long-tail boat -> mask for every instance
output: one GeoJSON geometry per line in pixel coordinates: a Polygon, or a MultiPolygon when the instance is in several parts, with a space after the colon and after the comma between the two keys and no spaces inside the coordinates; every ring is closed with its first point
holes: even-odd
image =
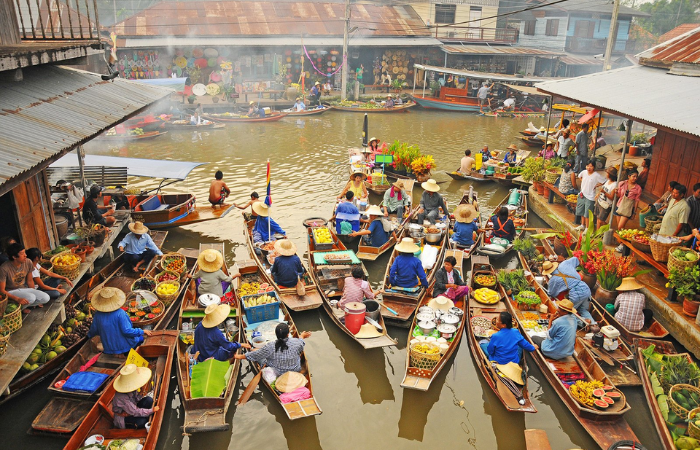
{"type": "Polygon", "coordinates": [[[271,114],[264,117],[250,117],[246,115],[240,115],[227,113],[219,114],[202,114],[203,118],[216,122],[232,123],[267,122],[272,122],[277,121],[288,115],[288,113],[272,112],[271,114]]]}
{"type": "MultiPolygon", "coordinates": [[[[489,219],[498,213],[501,207],[505,207],[512,211],[511,218],[514,223],[516,231],[514,240],[522,237],[524,233],[524,229],[527,225],[528,212],[527,197],[526,193],[519,192],[519,198],[511,206],[510,202],[513,192],[511,191],[498,205],[486,222],[490,228],[494,225],[489,219]]],[[[481,246],[476,249],[477,253],[485,254],[492,260],[498,260],[510,253],[513,248],[513,241],[502,252],[492,250],[487,246],[483,242],[481,246]]]]}

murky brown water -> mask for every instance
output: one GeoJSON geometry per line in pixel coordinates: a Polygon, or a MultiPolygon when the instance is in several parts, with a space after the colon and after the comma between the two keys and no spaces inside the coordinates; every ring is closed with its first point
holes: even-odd
{"type": "MultiPolygon", "coordinates": [[[[171,381],[171,406],[160,434],[158,449],[271,449],[288,448],[297,450],[377,448],[506,449],[525,449],[523,429],[544,428],[554,449],[597,448],[550,387],[531,359],[529,385],[538,414],[508,414],[477,372],[465,340],[427,393],[401,389],[400,384],[405,366],[407,329],[390,329],[391,335],[399,341],[399,347],[364,351],[333,325],[322,309],[294,314],[298,329],[314,331],[306,346],[313,379],[314,393],[324,413],[317,417],[291,422],[265,389],[257,391],[246,406],[229,408],[230,432],[182,436],[183,416],[174,375],[171,381]]],[[[362,114],[331,112],[302,120],[285,119],[272,124],[232,124],[224,130],[199,133],[173,131],[153,141],[110,149],[106,144],[95,142],[86,146],[88,153],[142,158],[187,160],[207,162],[174,188],[193,192],[206,202],[209,183],[217,169],[223,170],[234,200],[243,203],[254,189],[264,196],[266,159],[272,162],[273,216],[303,250],[307,236],[301,220],[314,216],[330,217],[335,197],[347,181],[347,148],[361,143],[362,114]]],[[[456,202],[470,183],[455,182],[441,171],[457,168],[464,149],[478,150],[485,142],[493,149],[504,149],[527,124],[527,120],[486,118],[472,115],[422,111],[399,114],[370,116],[370,135],[386,140],[407,141],[434,155],[439,167],[434,173],[449,201],[456,202]]],[[[0,411],[0,432],[12,449],[27,445],[39,449],[61,449],[65,441],[24,434],[49,397],[45,384],[4,405],[0,411]]],[[[224,219],[171,230],[165,248],[197,247],[199,242],[225,241],[229,262],[248,257],[240,214],[234,213],[224,219]]],[[[633,410],[625,416],[648,449],[660,447],[640,389],[624,389],[633,410]]],[[[489,211],[507,194],[506,189],[494,183],[476,185],[483,211],[489,211]]],[[[367,265],[373,283],[381,283],[389,254],[367,265]]],[[[245,386],[253,376],[244,364],[240,381],[245,386]]],[[[544,223],[532,214],[530,223],[537,227],[544,223]]],[[[152,180],[139,180],[138,187],[154,185],[152,180]]],[[[515,267],[517,262],[511,259],[499,265],[515,267]]],[[[536,126],[544,125],[546,119],[534,119],[536,126]]],[[[418,200],[422,189],[416,188],[413,197],[418,200]]]]}

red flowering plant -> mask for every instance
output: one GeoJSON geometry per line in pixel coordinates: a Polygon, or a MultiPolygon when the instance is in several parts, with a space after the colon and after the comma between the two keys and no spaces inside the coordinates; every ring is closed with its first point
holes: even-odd
{"type": "Polygon", "coordinates": [[[611,250],[602,251],[596,250],[588,251],[586,262],[582,264],[586,272],[590,274],[595,274],[601,288],[612,291],[621,285],[623,278],[633,276],[637,276],[649,272],[649,270],[638,271],[634,271],[633,261],[631,257],[617,256],[617,254],[611,250]]]}

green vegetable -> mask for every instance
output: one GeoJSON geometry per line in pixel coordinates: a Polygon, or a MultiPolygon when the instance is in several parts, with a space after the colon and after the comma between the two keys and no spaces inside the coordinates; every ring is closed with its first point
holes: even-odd
{"type": "Polygon", "coordinates": [[[683,436],[678,438],[675,443],[677,450],[692,450],[700,446],[700,442],[696,439],[689,437],[683,436]]]}
{"type": "Polygon", "coordinates": [[[660,395],[657,399],[659,406],[660,411],[665,421],[669,419],[669,408],[668,404],[667,397],[666,395],[660,395]]]}

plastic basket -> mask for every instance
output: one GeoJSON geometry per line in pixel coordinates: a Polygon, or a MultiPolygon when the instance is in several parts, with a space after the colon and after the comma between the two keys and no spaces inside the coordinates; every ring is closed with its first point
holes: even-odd
{"type": "Polygon", "coordinates": [[[694,417],[700,413],[700,407],[691,410],[688,415],[688,433],[691,437],[696,439],[700,439],[700,428],[694,422],[694,417]]]}
{"type": "Polygon", "coordinates": [[[669,405],[676,415],[682,419],[687,419],[690,411],[682,406],[673,398],[673,394],[678,392],[683,389],[685,389],[690,392],[693,392],[700,396],[700,389],[694,386],[685,384],[678,384],[671,387],[669,391],[668,397],[668,401],[669,405]]]}
{"type": "Polygon", "coordinates": [[[186,272],[187,265],[185,256],[181,254],[172,252],[174,253],[168,253],[162,256],[160,263],[161,267],[164,271],[171,271],[177,273],[181,276],[186,272]],[[182,265],[182,269],[179,271],[166,268],[166,260],[171,258],[176,258],[181,260],[183,264],[182,265]]]}
{"type": "MultiPolygon", "coordinates": [[[[333,248],[333,242],[327,243],[318,243],[315,233],[312,233],[314,244],[314,249],[317,251],[332,250],[333,248]]],[[[313,228],[311,229],[315,231],[318,228],[313,228]]],[[[326,228],[324,227],[318,227],[321,228],[326,228]]]]}
{"type": "Polygon", "coordinates": [[[0,326],[0,333],[8,332],[10,334],[15,332],[22,327],[22,310],[21,306],[14,311],[8,314],[4,315],[3,319],[3,325],[0,326]]]}
{"type": "Polygon", "coordinates": [[[52,257],[50,262],[53,266],[53,272],[59,275],[64,276],[72,280],[77,278],[82,260],[76,254],[77,260],[74,264],[68,265],[57,265],[56,262],[59,257],[67,255],[73,255],[72,251],[66,251],[58,254],[52,257]]]}
{"type": "Polygon", "coordinates": [[[686,247],[675,245],[668,249],[668,259],[667,266],[670,272],[673,268],[682,272],[686,268],[695,266],[700,258],[700,253],[696,252],[696,251],[686,247]],[[687,251],[693,252],[696,256],[696,260],[694,261],[681,260],[675,257],[672,253],[677,249],[681,249],[687,251]]]}
{"type": "Polygon", "coordinates": [[[677,243],[672,243],[668,244],[660,243],[654,239],[650,239],[650,247],[652,255],[655,260],[659,262],[667,262],[669,258],[669,249],[673,247],[677,246],[677,243]]]}
{"type": "Polygon", "coordinates": [[[180,291],[180,283],[177,281],[167,281],[158,283],[154,292],[161,301],[167,306],[171,304],[177,297],[180,291]],[[166,285],[169,284],[173,284],[177,287],[173,294],[165,295],[158,293],[158,288],[162,285],[166,285]]]}
{"type": "Polygon", "coordinates": [[[422,342],[420,343],[412,345],[410,351],[410,360],[411,366],[421,369],[428,370],[433,370],[439,361],[441,357],[439,351],[434,354],[427,354],[419,351],[414,348],[418,344],[431,346],[434,347],[438,347],[431,343],[422,342]]]}
{"type": "Polygon", "coordinates": [[[279,301],[272,303],[250,307],[245,306],[245,300],[261,297],[262,295],[266,295],[278,299],[276,292],[268,292],[263,294],[256,294],[247,296],[241,298],[241,305],[245,312],[248,324],[261,322],[271,320],[277,320],[279,317],[279,307],[280,309],[279,301]]]}

